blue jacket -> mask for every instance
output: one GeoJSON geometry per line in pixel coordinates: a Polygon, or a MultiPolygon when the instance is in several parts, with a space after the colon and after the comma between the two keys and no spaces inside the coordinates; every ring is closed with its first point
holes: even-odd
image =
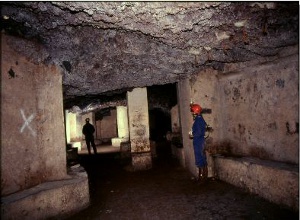
{"type": "Polygon", "coordinates": [[[195,119],[192,127],[193,137],[196,138],[204,138],[205,134],[206,127],[206,123],[202,116],[201,115],[197,115],[195,119]]]}

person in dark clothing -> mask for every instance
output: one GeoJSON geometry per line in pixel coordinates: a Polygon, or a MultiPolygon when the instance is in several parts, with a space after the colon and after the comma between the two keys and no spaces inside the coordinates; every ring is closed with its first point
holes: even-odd
{"type": "Polygon", "coordinates": [[[194,118],[194,122],[192,128],[192,134],[190,134],[193,139],[193,143],[195,158],[195,163],[199,170],[198,173],[198,180],[201,182],[205,182],[207,179],[208,174],[207,161],[204,147],[205,145],[205,137],[206,123],[201,114],[202,108],[197,104],[192,104],[191,107],[191,111],[193,115],[194,118]]]}
{"type": "Polygon", "coordinates": [[[83,127],[82,132],[85,136],[86,143],[89,154],[91,154],[90,144],[91,145],[92,145],[94,152],[94,154],[97,154],[97,150],[94,142],[94,135],[93,135],[95,131],[95,129],[93,125],[89,123],[90,118],[86,118],[86,123],[83,127]]]}

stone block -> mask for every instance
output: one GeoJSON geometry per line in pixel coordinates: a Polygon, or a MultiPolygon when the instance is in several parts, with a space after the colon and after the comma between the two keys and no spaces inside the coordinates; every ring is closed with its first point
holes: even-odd
{"type": "Polygon", "coordinates": [[[247,157],[236,158],[216,156],[215,158],[215,171],[219,179],[239,187],[249,190],[250,193],[256,194],[272,202],[280,205],[284,205],[298,211],[299,209],[298,203],[299,201],[299,177],[298,166],[278,162],[268,161],[247,157]]]}
{"type": "Polygon", "coordinates": [[[116,147],[120,147],[122,142],[126,142],[130,139],[128,138],[113,138],[111,139],[112,145],[112,146],[116,147]]]}
{"type": "Polygon", "coordinates": [[[147,152],[143,153],[132,153],[132,162],[133,170],[136,171],[143,170],[147,170],[152,168],[152,161],[151,152],[147,152]]]}
{"type": "Polygon", "coordinates": [[[12,219],[32,220],[33,219],[38,220],[54,218],[57,219],[62,219],[87,207],[90,202],[88,179],[87,175],[83,168],[77,166],[76,170],[72,170],[68,178],[63,180],[46,182],[36,186],[1,198],[1,219],[5,220],[12,219]]]}
{"type": "Polygon", "coordinates": [[[73,148],[77,148],[79,152],[80,150],[81,152],[82,145],[81,141],[77,141],[75,142],[71,142],[71,144],[73,148]]]}

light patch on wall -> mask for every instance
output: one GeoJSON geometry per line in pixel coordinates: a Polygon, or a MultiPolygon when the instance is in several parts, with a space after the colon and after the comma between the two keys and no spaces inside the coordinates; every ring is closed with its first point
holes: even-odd
{"type": "Polygon", "coordinates": [[[36,136],[36,132],[30,127],[30,124],[34,117],[34,114],[31,114],[27,119],[23,110],[24,109],[20,109],[21,114],[24,121],[24,123],[20,130],[20,133],[24,133],[23,132],[26,127],[30,130],[32,135],[35,136],[36,136]]]}
{"type": "Polygon", "coordinates": [[[255,2],[257,3],[253,3],[249,6],[253,7],[257,6],[261,8],[274,9],[275,9],[276,5],[275,7],[275,3],[270,2],[272,3],[259,3],[255,2]]]}
{"type": "Polygon", "coordinates": [[[189,51],[189,53],[195,55],[199,55],[200,54],[200,50],[194,47],[191,47],[189,51]]]}
{"type": "Polygon", "coordinates": [[[208,46],[204,46],[204,48],[206,51],[210,51],[212,48],[208,46]]]}
{"type": "Polygon", "coordinates": [[[247,21],[245,20],[241,21],[239,21],[235,23],[234,22],[234,26],[238,27],[242,27],[245,26],[247,21]]]}
{"type": "Polygon", "coordinates": [[[216,32],[215,33],[215,34],[217,38],[218,41],[225,40],[223,39],[228,39],[230,36],[225,32],[218,32],[220,33],[216,32]]]}

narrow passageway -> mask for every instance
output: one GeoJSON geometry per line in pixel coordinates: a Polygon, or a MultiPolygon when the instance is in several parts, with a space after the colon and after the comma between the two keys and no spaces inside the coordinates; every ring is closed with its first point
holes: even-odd
{"type": "Polygon", "coordinates": [[[153,169],[145,171],[132,172],[130,168],[130,161],[127,159],[122,159],[119,152],[94,155],[80,155],[80,163],[87,171],[89,178],[91,205],[84,210],[68,218],[70,220],[79,220],[83,219],[90,220],[102,219],[106,220],[115,219],[141,220],[192,219],[264,219],[298,219],[298,214],[292,211],[266,201],[258,197],[249,194],[235,187],[218,180],[210,180],[204,185],[196,184],[193,180],[192,176],[188,171],[181,167],[177,160],[171,156],[171,152],[168,146],[160,145],[157,151],[158,157],[153,159],[153,169]]]}

